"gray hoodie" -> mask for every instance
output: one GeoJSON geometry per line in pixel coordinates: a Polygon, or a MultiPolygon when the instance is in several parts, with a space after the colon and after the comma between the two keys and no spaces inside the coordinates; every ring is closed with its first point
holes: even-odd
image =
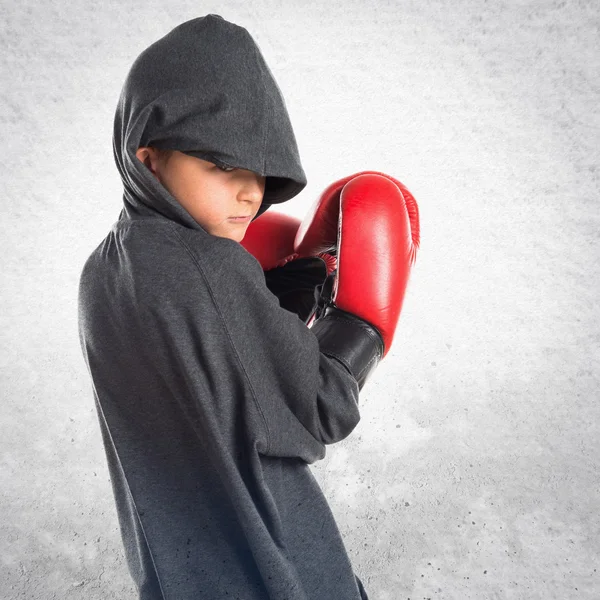
{"type": "Polygon", "coordinates": [[[141,53],[129,71],[115,112],[113,154],[124,185],[123,208],[116,223],[83,265],[79,283],[79,338],[91,381],[128,567],[142,600],[357,600],[367,597],[355,575],[334,517],[309,465],[325,456],[327,446],[348,437],[360,420],[358,383],[342,363],[320,351],[318,338],[297,314],[282,307],[268,286],[260,263],[236,241],[207,233],[134,154],[141,145],[188,151],[213,163],[251,170],[266,177],[265,196],[257,217],[272,205],[291,199],[307,185],[284,99],[254,40],[244,28],[211,14],[181,24],[141,53]]]}

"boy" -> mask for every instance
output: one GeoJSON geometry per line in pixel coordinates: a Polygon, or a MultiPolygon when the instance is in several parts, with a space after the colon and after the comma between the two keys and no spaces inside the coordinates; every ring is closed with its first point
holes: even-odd
{"type": "MultiPolygon", "coordinates": [[[[265,275],[256,259],[239,244],[249,224],[272,205],[292,199],[307,185],[283,98],[256,44],[245,29],[212,14],[181,24],[141,53],[132,66],[120,96],[114,122],[113,154],[124,185],[123,208],[115,225],[84,264],[79,285],[79,331],[81,346],[90,375],[129,570],[142,600],[270,600],[357,600],[368,598],[353,570],[329,506],[308,465],[325,456],[325,446],[346,438],[359,422],[357,372],[368,373],[382,356],[379,333],[354,333],[352,342],[363,351],[339,361],[323,334],[318,337],[298,316],[283,308],[265,285],[265,275]]],[[[341,324],[330,321],[330,332],[344,333],[341,324]]]]}

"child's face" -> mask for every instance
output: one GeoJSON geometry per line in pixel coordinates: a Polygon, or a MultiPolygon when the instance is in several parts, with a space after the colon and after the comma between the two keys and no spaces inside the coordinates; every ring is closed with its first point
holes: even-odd
{"type": "Polygon", "coordinates": [[[216,236],[229,238],[239,242],[243,239],[248,225],[260,208],[264,194],[266,178],[252,171],[237,168],[231,171],[223,171],[214,164],[205,160],[176,151],[168,157],[151,147],[142,147],[137,150],[136,155],[162,184],[206,231],[216,236]],[[232,217],[250,215],[247,220],[236,220],[232,217]]]}

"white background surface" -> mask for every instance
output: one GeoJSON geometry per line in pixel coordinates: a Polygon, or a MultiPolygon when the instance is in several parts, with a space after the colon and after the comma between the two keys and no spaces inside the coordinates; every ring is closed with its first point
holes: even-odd
{"type": "Polygon", "coordinates": [[[77,283],[84,261],[119,217],[122,185],[112,157],[112,118],[125,76],[137,54],[181,22],[212,12],[247,28],[260,47],[284,94],[308,180],[307,189],[280,209],[301,218],[320,192],[335,179],[363,170],[385,171],[403,182],[418,200],[421,217],[421,242],[393,347],[361,394],[361,422],[348,439],[328,448],[327,458],[311,467],[333,509],[354,567],[372,600],[557,599],[597,600],[600,596],[600,450],[599,201],[600,5],[593,1],[319,2],[30,2],[8,3],[1,2],[0,115],[2,122],[0,252],[1,290],[0,597],[20,599],[133,599],[88,376],[77,338],[77,283]]]}

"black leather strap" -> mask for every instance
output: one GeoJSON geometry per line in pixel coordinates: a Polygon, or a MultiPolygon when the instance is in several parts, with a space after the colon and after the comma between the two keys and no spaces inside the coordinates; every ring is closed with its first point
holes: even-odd
{"type": "Polygon", "coordinates": [[[315,320],[311,327],[311,331],[315,334],[318,339],[321,352],[336,359],[341,362],[356,380],[361,390],[369,377],[381,360],[384,352],[384,343],[381,335],[377,329],[369,323],[359,317],[330,305],[325,308],[321,316],[315,320]]]}

